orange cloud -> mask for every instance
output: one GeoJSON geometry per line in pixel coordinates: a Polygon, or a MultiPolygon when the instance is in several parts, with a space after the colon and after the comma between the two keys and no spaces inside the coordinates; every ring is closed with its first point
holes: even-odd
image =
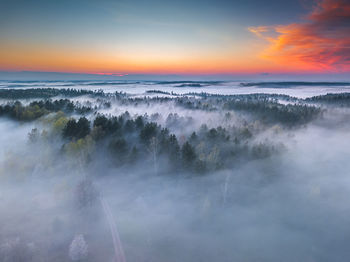
{"type": "Polygon", "coordinates": [[[270,31],[270,27],[266,26],[260,26],[256,27],[249,27],[248,30],[253,33],[260,37],[264,37],[263,34],[264,33],[265,33],[270,31]]]}
{"type": "Polygon", "coordinates": [[[99,73],[92,73],[98,75],[110,76],[114,76],[121,77],[128,76],[128,74],[118,73],[103,73],[97,72],[99,73]]]}
{"type": "Polygon", "coordinates": [[[305,22],[271,27],[264,26],[248,28],[249,31],[270,42],[270,46],[263,52],[262,56],[280,63],[297,66],[299,69],[312,70],[350,71],[350,0],[322,0],[317,2],[311,13],[306,18],[305,22]]]}

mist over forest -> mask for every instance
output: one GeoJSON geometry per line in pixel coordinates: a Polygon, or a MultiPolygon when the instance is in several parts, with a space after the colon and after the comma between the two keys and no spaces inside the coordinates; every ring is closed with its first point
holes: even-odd
{"type": "Polygon", "coordinates": [[[66,81],[56,82],[0,82],[0,262],[39,261],[112,261],[116,262],[265,261],[345,261],[350,255],[349,199],[350,189],[350,100],[349,83],[309,83],[305,82],[239,83],[215,82],[176,81],[172,82],[122,82],[66,81]]]}

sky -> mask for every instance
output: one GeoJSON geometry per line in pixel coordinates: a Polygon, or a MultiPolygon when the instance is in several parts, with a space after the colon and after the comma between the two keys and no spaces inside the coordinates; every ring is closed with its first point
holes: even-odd
{"type": "Polygon", "coordinates": [[[0,71],[31,71],[77,73],[122,76],[129,74],[182,74],[186,75],[245,74],[320,74],[337,73],[342,74],[350,72],[350,0],[229,0],[203,1],[185,0],[170,1],[164,0],[63,0],[59,1],[37,0],[0,0],[0,71]]]}

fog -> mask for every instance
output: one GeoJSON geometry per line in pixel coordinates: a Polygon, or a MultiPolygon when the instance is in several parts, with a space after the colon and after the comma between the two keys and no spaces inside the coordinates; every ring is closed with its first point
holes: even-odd
{"type": "Polygon", "coordinates": [[[187,94],[193,92],[203,92],[211,94],[232,95],[260,93],[271,94],[275,93],[289,95],[295,97],[304,98],[319,95],[324,95],[328,93],[337,93],[350,92],[350,82],[292,82],[251,82],[246,80],[242,81],[152,81],[114,80],[108,81],[44,81],[8,81],[0,80],[0,88],[22,89],[33,88],[70,88],[90,90],[95,90],[100,89],[107,93],[121,92],[125,92],[131,95],[137,96],[144,95],[147,90],[160,90],[164,92],[179,94],[187,94]]]}
{"type": "MultiPolygon", "coordinates": [[[[73,97],[62,94],[49,100],[68,99],[74,102],[75,112],[64,107],[56,110],[51,105],[35,107],[31,102],[45,100],[41,98],[33,98],[19,106],[14,101],[23,99],[4,99],[0,112],[0,261],[99,261],[134,262],[241,261],[345,261],[350,255],[349,243],[350,233],[348,222],[350,207],[347,200],[350,193],[349,158],[350,138],[349,111],[347,107],[315,100],[315,116],[296,121],[274,118],[275,111],[271,111],[271,118],[254,109],[255,99],[247,110],[228,107],[241,97],[210,97],[192,96],[170,97],[167,101],[148,97],[135,99],[134,95],[124,97],[85,95],[73,97]],[[171,140],[162,128],[167,128],[170,134],[175,134],[178,142],[178,159],[165,145],[161,137],[171,140]],[[70,119],[83,122],[82,117],[87,118],[87,133],[73,133],[69,128],[70,119]],[[149,135],[146,128],[152,121],[161,127],[149,135]],[[186,142],[190,144],[195,155],[187,160],[186,142]],[[137,127],[139,115],[143,117],[143,127],[137,127]],[[91,110],[80,111],[82,105],[91,106],[91,110]],[[132,157],[135,147],[139,157],[132,157]],[[106,120],[95,120],[104,115],[106,120]],[[130,128],[127,123],[137,126],[130,128]],[[107,118],[113,122],[106,124],[107,118]]],[[[291,106],[276,102],[280,111],[288,117],[291,110],[300,110],[299,116],[314,106],[300,100],[291,106]]],[[[264,98],[265,108],[274,108],[275,104],[264,98]]],[[[275,87],[274,93],[280,93],[275,87]]]]}

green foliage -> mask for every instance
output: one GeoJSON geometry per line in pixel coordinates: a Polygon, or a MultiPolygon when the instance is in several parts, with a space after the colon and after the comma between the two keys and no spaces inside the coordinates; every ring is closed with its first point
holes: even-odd
{"type": "Polygon", "coordinates": [[[45,99],[50,98],[61,95],[68,97],[76,97],[86,95],[100,95],[102,94],[97,92],[86,90],[67,89],[47,88],[41,88],[23,89],[19,89],[15,88],[17,89],[0,89],[0,98],[7,99],[22,99],[39,98],[43,98],[45,99]]]}
{"type": "MultiPolygon", "coordinates": [[[[182,171],[203,174],[215,170],[232,166],[239,159],[261,159],[270,157],[279,152],[280,147],[268,143],[254,144],[250,142],[254,137],[254,125],[247,125],[240,128],[233,128],[230,130],[220,127],[208,129],[204,124],[197,133],[193,132],[187,139],[184,137],[183,145],[180,147],[177,137],[169,132],[168,128],[162,128],[156,123],[148,121],[147,116],[139,116],[133,119],[128,114],[124,114],[118,117],[109,117],[102,115],[97,115],[93,122],[93,127],[90,131],[90,123],[85,117],[81,117],[78,121],[74,119],[68,120],[62,132],[62,136],[69,140],[64,149],[71,154],[75,154],[84,150],[97,143],[99,152],[107,150],[111,163],[117,166],[130,165],[138,161],[145,162],[154,166],[155,173],[158,168],[157,161],[164,161],[162,167],[164,172],[171,173],[182,171]]],[[[277,130],[275,126],[272,130],[277,130]]]]}
{"type": "Polygon", "coordinates": [[[34,142],[40,140],[53,141],[53,137],[60,134],[64,139],[63,152],[71,156],[82,157],[86,160],[93,158],[96,151],[105,153],[108,161],[117,166],[127,166],[142,162],[154,168],[154,172],[175,173],[183,172],[208,173],[214,170],[225,168],[230,168],[240,162],[249,159],[263,159],[278,154],[282,147],[271,142],[257,143],[255,139],[258,134],[269,129],[277,134],[281,130],[305,124],[319,116],[322,109],[302,104],[302,100],[297,100],[298,104],[283,105],[279,103],[277,99],[290,99],[284,96],[258,94],[238,96],[230,96],[199,94],[200,98],[181,96],[174,98],[155,97],[151,98],[133,98],[121,93],[111,94],[112,100],[102,100],[109,97],[101,93],[97,103],[104,108],[108,108],[114,100],[126,106],[149,105],[153,103],[167,103],[172,100],[176,105],[191,110],[217,111],[223,114],[225,127],[218,126],[214,128],[203,125],[188,136],[182,135],[178,138],[168,130],[176,130],[180,126],[191,126],[193,119],[180,116],[175,113],[169,114],[165,121],[166,129],[155,122],[161,120],[158,114],[131,117],[128,112],[118,116],[110,116],[99,114],[90,114],[92,124],[86,117],[68,118],[73,114],[89,114],[97,109],[97,105],[93,108],[88,104],[82,106],[67,99],[34,101],[25,106],[20,102],[10,102],[0,107],[0,116],[4,116],[21,121],[32,121],[41,117],[40,121],[50,127],[40,135],[38,130],[33,130],[28,136],[30,141],[34,142]],[[249,114],[248,121],[242,121],[235,127],[236,112],[243,112],[244,117],[249,114]]]}
{"type": "Polygon", "coordinates": [[[81,117],[77,122],[75,119],[70,119],[67,123],[65,127],[63,128],[62,133],[64,138],[73,139],[78,139],[83,138],[89,134],[90,132],[90,123],[85,117],[81,117]]]}
{"type": "Polygon", "coordinates": [[[4,105],[0,106],[0,117],[4,116],[21,121],[32,121],[37,119],[43,116],[53,112],[60,112],[60,111],[68,113],[72,113],[75,111],[78,113],[89,113],[92,109],[87,107],[83,107],[76,105],[68,99],[59,99],[61,100],[50,101],[52,100],[40,101],[35,101],[26,106],[22,105],[22,103],[18,101],[4,105]]]}
{"type": "Polygon", "coordinates": [[[76,159],[77,158],[82,161],[87,161],[94,151],[95,147],[95,142],[92,138],[92,137],[88,135],[75,141],[72,141],[64,145],[64,150],[69,156],[73,157],[72,160],[76,159]]]}
{"type": "Polygon", "coordinates": [[[152,122],[150,123],[146,123],[146,124],[141,130],[140,134],[140,138],[143,143],[149,143],[150,139],[157,136],[158,129],[159,129],[157,124],[152,122]]]}
{"type": "Polygon", "coordinates": [[[4,106],[0,106],[0,116],[5,116],[21,121],[31,121],[39,118],[49,113],[49,111],[34,104],[30,104],[29,106],[24,106],[19,102],[18,101],[13,104],[8,104],[4,106]]]}
{"type": "Polygon", "coordinates": [[[223,108],[231,110],[243,111],[255,115],[260,119],[267,122],[275,123],[277,122],[289,126],[295,126],[305,124],[309,122],[319,116],[321,112],[319,108],[311,106],[300,104],[290,104],[284,105],[268,99],[259,100],[249,99],[237,99],[226,101],[223,108]]]}

